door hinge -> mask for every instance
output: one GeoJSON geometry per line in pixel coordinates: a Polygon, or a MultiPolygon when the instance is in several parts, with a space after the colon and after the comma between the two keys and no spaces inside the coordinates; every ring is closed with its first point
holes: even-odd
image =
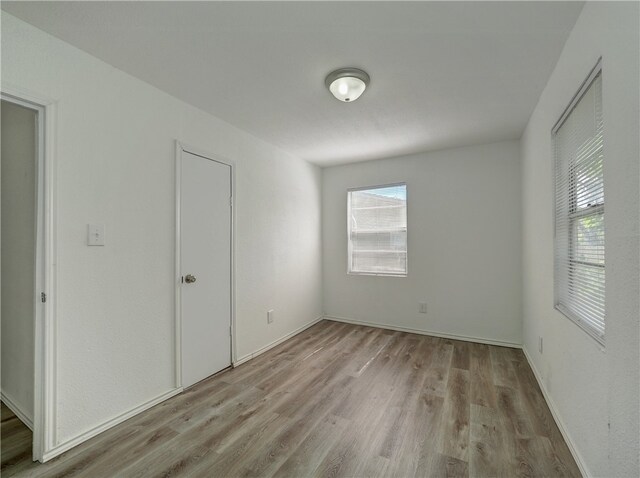
{"type": "Polygon", "coordinates": [[[41,293],[41,302],[44,303],[46,302],[46,293],[42,292],[41,293]]]}
{"type": "Polygon", "coordinates": [[[233,198],[232,195],[229,199],[230,206],[233,207],[233,198]]]}
{"type": "Polygon", "coordinates": [[[229,326],[229,333],[231,337],[232,335],[232,328],[233,327],[229,326]]]}

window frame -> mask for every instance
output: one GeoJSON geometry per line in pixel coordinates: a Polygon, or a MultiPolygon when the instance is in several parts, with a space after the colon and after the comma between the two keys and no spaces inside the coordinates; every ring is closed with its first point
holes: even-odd
{"type": "MultiPolygon", "coordinates": [[[[599,75],[602,82],[602,58],[600,57],[579,88],[551,130],[551,140],[553,163],[552,171],[554,188],[553,189],[554,253],[554,308],[574,323],[582,330],[604,347],[606,334],[606,308],[603,321],[604,325],[602,334],[593,326],[587,318],[582,316],[563,303],[559,295],[559,287],[568,288],[568,282],[560,284],[558,270],[559,247],[557,235],[558,211],[557,205],[558,199],[557,180],[558,160],[556,148],[556,135],[599,75]]],[[[578,207],[578,195],[575,185],[575,181],[569,181],[568,188],[569,207],[565,219],[568,227],[567,249],[566,259],[567,265],[571,263],[580,263],[588,266],[601,267],[606,270],[606,262],[602,265],[590,262],[586,262],[575,259],[575,247],[571,246],[574,234],[574,223],[586,217],[602,217],[604,229],[606,199],[604,195],[604,182],[603,186],[603,202],[582,209],[578,207]]],[[[568,165],[570,176],[576,175],[576,164],[572,163],[568,165]]],[[[604,253],[606,258],[606,233],[603,243],[604,253]]],[[[605,158],[603,155],[603,177],[605,158]]],[[[603,305],[606,304],[606,290],[603,305]]],[[[606,275],[605,274],[604,284],[606,288],[606,275]]]]}
{"type": "Polygon", "coordinates": [[[389,183],[349,188],[347,190],[347,268],[347,275],[360,276],[394,277],[399,278],[408,277],[408,272],[409,240],[408,235],[409,213],[408,209],[409,199],[408,185],[406,181],[389,183]],[[352,268],[353,264],[352,255],[351,226],[351,220],[350,216],[351,208],[351,192],[353,192],[387,188],[399,186],[404,186],[406,198],[405,200],[406,222],[406,248],[405,269],[404,273],[384,272],[377,272],[355,271],[352,268]]]}

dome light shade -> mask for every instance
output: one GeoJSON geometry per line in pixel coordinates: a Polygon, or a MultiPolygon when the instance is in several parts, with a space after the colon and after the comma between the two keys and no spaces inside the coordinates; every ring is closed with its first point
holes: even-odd
{"type": "Polygon", "coordinates": [[[333,95],[337,99],[343,102],[352,102],[359,98],[365,90],[370,81],[369,75],[362,70],[354,68],[341,68],[330,73],[325,80],[325,85],[333,95]]]}

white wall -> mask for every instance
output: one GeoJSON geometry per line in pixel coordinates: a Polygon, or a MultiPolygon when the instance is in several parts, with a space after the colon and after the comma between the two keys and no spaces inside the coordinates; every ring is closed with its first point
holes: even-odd
{"type": "MultiPolygon", "coordinates": [[[[175,139],[236,161],[236,229],[237,358],[243,357],[321,316],[321,175],[318,168],[293,157],[86,54],[2,12],[2,84],[26,90],[58,101],[55,136],[57,165],[57,335],[57,445],[172,389],[174,373],[174,143],[175,139]],[[91,223],[106,223],[106,247],[86,247],[86,226],[91,223]],[[266,310],[276,309],[276,321],[267,327],[266,310]]],[[[215,78],[204,79],[215,87],[215,78]]]]}
{"type": "Polygon", "coordinates": [[[323,169],[323,231],[324,309],[326,315],[409,329],[519,344],[521,340],[521,278],[520,167],[518,141],[511,141],[327,168],[323,169]],[[408,201],[408,274],[407,278],[347,275],[347,188],[386,184],[406,181],[408,201]],[[427,315],[418,313],[418,302],[425,300],[429,306],[427,315]]]}
{"type": "Polygon", "coordinates": [[[2,217],[1,258],[2,309],[1,328],[1,385],[3,398],[30,426],[33,420],[34,390],[34,335],[35,263],[36,135],[36,112],[8,102],[2,101],[1,114],[2,156],[1,187],[2,217]]]}
{"type": "Polygon", "coordinates": [[[638,460],[640,388],[639,315],[639,154],[639,10],[638,3],[605,3],[586,3],[522,137],[524,317],[523,336],[524,346],[542,380],[586,471],[593,476],[610,477],[636,477],[640,475],[638,460]],[[553,308],[553,201],[551,128],[600,56],[603,57],[603,97],[605,152],[606,290],[606,349],[602,349],[593,339],[553,308]],[[538,336],[544,337],[544,351],[542,355],[537,352],[538,336]]]}

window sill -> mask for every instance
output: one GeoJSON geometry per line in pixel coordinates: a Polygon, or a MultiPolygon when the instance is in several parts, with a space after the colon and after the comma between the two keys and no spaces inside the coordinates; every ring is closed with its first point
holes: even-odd
{"type": "Polygon", "coordinates": [[[360,276],[370,276],[385,277],[406,278],[408,274],[406,273],[386,273],[364,272],[357,272],[349,271],[348,270],[347,275],[360,276]]]}

